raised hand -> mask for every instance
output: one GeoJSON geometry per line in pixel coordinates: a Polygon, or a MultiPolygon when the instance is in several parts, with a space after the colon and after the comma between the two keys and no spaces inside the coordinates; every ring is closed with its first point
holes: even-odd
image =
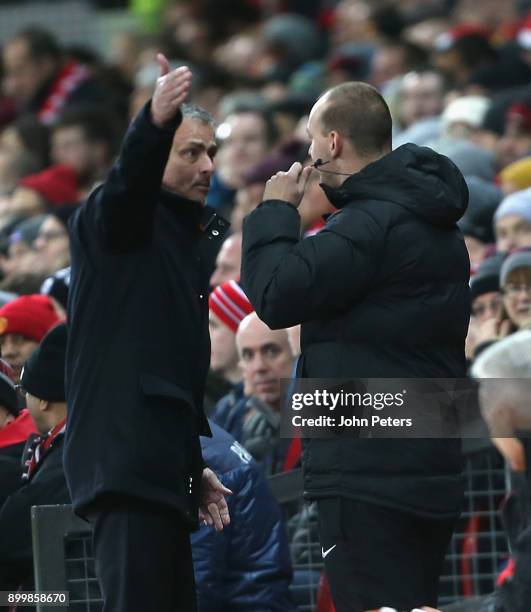
{"type": "Polygon", "coordinates": [[[171,71],[167,58],[161,52],[157,56],[157,60],[160,66],[160,73],[152,99],[151,108],[151,114],[153,123],[159,127],[163,127],[172,121],[176,116],[180,106],[186,99],[190,90],[192,79],[192,74],[188,67],[183,66],[171,71]]]}

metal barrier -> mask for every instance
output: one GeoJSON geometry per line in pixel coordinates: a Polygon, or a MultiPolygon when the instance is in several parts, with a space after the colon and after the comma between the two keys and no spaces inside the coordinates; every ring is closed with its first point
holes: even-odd
{"type": "MultiPolygon", "coordinates": [[[[487,440],[469,440],[465,442],[466,462],[466,505],[457,529],[452,539],[446,559],[440,587],[440,606],[490,593],[494,588],[495,578],[508,555],[506,541],[498,516],[499,505],[506,493],[506,474],[504,464],[500,456],[487,440]]],[[[46,591],[66,590],[70,592],[70,609],[74,612],[100,612],[102,605],[101,595],[95,575],[89,524],[74,516],[69,506],[42,506],[32,508],[33,541],[36,589],[46,591]]],[[[315,612],[317,588],[323,566],[317,534],[316,516],[312,505],[302,504],[302,477],[299,469],[289,473],[273,476],[270,481],[273,492],[286,511],[293,563],[294,575],[292,591],[300,612],[315,612]]],[[[64,608],[47,607],[41,612],[61,612],[64,608]]]]}

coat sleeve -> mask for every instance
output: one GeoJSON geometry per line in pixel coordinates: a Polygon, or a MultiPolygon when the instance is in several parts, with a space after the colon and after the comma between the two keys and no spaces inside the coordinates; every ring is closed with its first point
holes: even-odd
{"type": "Polygon", "coordinates": [[[140,246],[150,238],[155,208],[159,197],[162,178],[172,145],[174,135],[182,119],[180,112],[169,127],[160,128],[154,125],[151,119],[150,103],[148,103],[137,116],[128,129],[124,138],[119,156],[103,184],[93,191],[88,200],[73,220],[75,224],[85,218],[88,225],[106,247],[112,250],[124,251],[140,246]]]}
{"type": "Polygon", "coordinates": [[[242,283],[245,291],[260,318],[272,329],[284,328],[307,321],[326,317],[348,309],[365,294],[376,272],[383,249],[384,228],[364,209],[341,210],[330,218],[325,228],[318,235],[300,240],[300,217],[295,207],[282,201],[270,200],[263,203],[245,219],[243,232],[242,283]]]}

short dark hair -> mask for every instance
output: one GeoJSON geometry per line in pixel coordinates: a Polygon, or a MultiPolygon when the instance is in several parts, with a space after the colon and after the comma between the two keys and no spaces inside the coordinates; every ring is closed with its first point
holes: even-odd
{"type": "Polygon", "coordinates": [[[93,107],[78,107],[64,112],[52,127],[52,132],[67,128],[78,127],[81,129],[86,140],[90,142],[102,142],[107,145],[109,158],[113,157],[117,150],[118,142],[117,126],[121,123],[107,111],[103,111],[93,107]]]}
{"type": "Polygon", "coordinates": [[[261,106],[242,103],[235,106],[227,116],[246,114],[250,114],[255,115],[261,118],[264,124],[266,141],[269,146],[275,145],[279,137],[279,132],[274,120],[273,114],[266,108],[261,106]]]}
{"type": "Polygon", "coordinates": [[[389,109],[381,94],[372,86],[364,82],[348,82],[339,85],[327,91],[324,95],[326,99],[320,118],[321,125],[324,132],[335,130],[348,139],[359,155],[364,156],[382,152],[391,148],[392,136],[392,121],[389,109]]]}
{"type": "Polygon", "coordinates": [[[31,57],[37,59],[50,58],[58,62],[62,56],[62,51],[55,37],[48,31],[44,29],[36,27],[31,27],[20,31],[8,42],[19,41],[21,40],[27,43],[31,57]]]}

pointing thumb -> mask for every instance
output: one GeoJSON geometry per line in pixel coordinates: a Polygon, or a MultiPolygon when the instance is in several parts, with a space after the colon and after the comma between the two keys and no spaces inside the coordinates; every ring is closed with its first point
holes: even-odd
{"type": "Polygon", "coordinates": [[[164,54],[160,53],[158,53],[156,57],[160,67],[160,73],[159,78],[164,76],[170,72],[170,66],[168,61],[164,54]]]}

